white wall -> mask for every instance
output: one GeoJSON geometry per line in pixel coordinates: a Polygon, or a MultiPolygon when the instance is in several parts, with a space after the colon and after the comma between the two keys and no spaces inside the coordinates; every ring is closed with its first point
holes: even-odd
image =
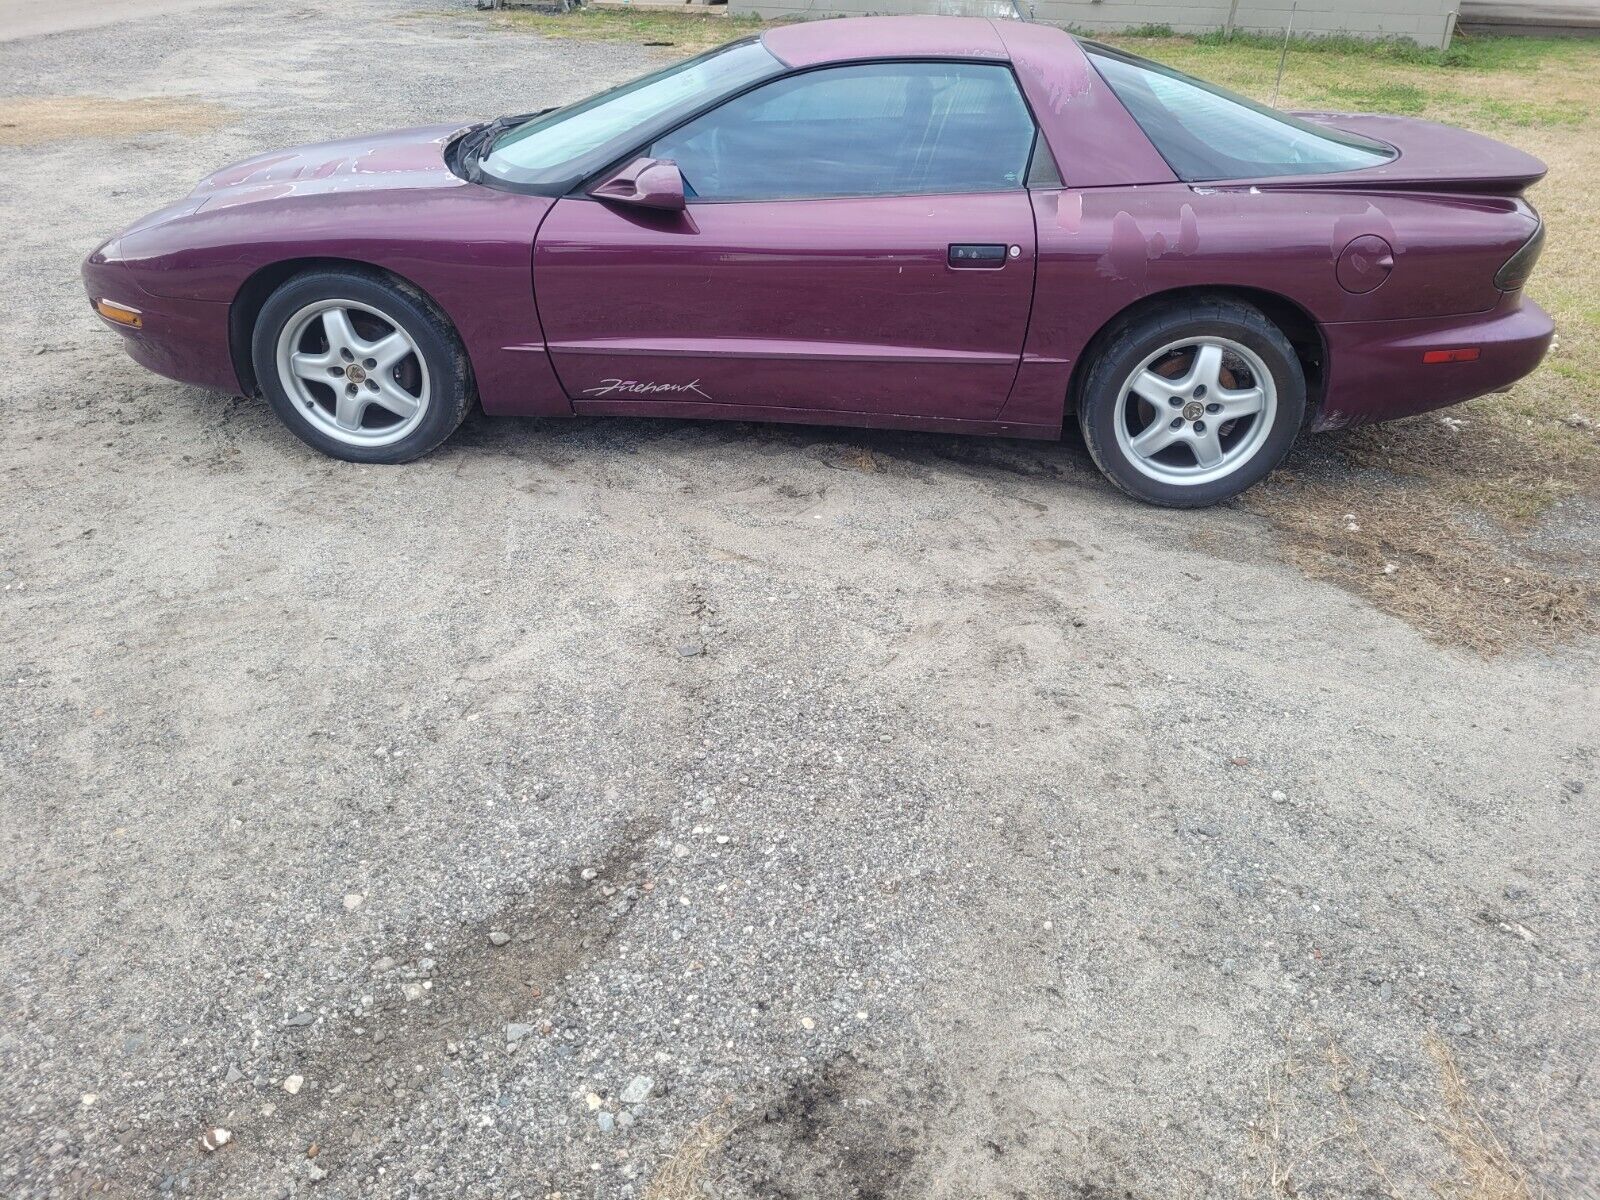
{"type": "MultiPolygon", "coordinates": [[[[1120,30],[1147,24],[1166,25],[1183,34],[1223,29],[1230,24],[1242,31],[1281,34],[1290,16],[1291,0],[1033,0],[1016,0],[1023,13],[1042,22],[1084,30],[1120,30]]],[[[1294,9],[1293,32],[1308,35],[1342,33],[1373,37],[1406,37],[1426,46],[1443,47],[1459,0],[1300,0],[1294,9]]],[[[727,0],[732,13],[755,13],[767,18],[805,15],[813,18],[876,14],[931,13],[954,15],[1015,16],[1010,0],[812,0],[727,0]]]]}

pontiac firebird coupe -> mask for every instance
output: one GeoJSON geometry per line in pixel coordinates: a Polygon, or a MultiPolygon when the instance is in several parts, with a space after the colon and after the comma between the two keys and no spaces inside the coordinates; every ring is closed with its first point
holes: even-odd
{"type": "Polygon", "coordinates": [[[359,462],[404,462],[434,449],[457,428],[475,397],[489,414],[615,414],[799,422],[1055,439],[1075,413],[1094,461],[1119,488],[1153,503],[1194,507],[1232,496],[1267,475],[1300,432],[1410,415],[1505,388],[1540,363],[1553,325],[1522,291],[1543,243],[1542,223],[1521,194],[1545,173],[1538,159],[1474,133],[1392,116],[1276,112],[1152,62],[1033,23],[898,16],[777,27],[563,108],[475,125],[409,130],[267,154],[211,174],[185,200],[135,223],[91,254],[83,269],[91,302],[142,365],[186,383],[265,397],[296,436],[328,454],[359,462]]]}

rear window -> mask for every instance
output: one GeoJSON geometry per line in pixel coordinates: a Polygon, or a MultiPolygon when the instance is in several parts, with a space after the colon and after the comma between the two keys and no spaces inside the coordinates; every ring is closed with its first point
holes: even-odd
{"type": "Polygon", "coordinates": [[[1302,121],[1151,61],[1094,43],[1083,46],[1095,67],[1178,176],[1188,182],[1352,171],[1380,165],[1396,158],[1397,151],[1381,142],[1302,121]]]}

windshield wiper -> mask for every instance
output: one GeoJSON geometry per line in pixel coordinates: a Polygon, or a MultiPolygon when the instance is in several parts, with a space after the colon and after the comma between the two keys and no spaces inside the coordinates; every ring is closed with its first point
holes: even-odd
{"type": "Polygon", "coordinates": [[[494,142],[507,130],[555,110],[553,107],[533,112],[501,116],[472,129],[459,140],[457,152],[463,175],[469,182],[480,183],[486,177],[481,162],[486,153],[492,152],[494,142]]]}

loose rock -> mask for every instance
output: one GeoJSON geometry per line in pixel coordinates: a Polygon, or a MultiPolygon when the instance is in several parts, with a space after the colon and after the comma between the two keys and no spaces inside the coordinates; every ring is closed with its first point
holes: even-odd
{"type": "Polygon", "coordinates": [[[622,1102],[628,1104],[634,1104],[641,1103],[648,1099],[654,1088],[654,1079],[646,1075],[637,1075],[629,1081],[620,1094],[622,1102]]]}
{"type": "Polygon", "coordinates": [[[233,1135],[228,1129],[220,1127],[213,1127],[202,1134],[199,1140],[200,1150],[210,1154],[233,1140],[233,1135]]]}

